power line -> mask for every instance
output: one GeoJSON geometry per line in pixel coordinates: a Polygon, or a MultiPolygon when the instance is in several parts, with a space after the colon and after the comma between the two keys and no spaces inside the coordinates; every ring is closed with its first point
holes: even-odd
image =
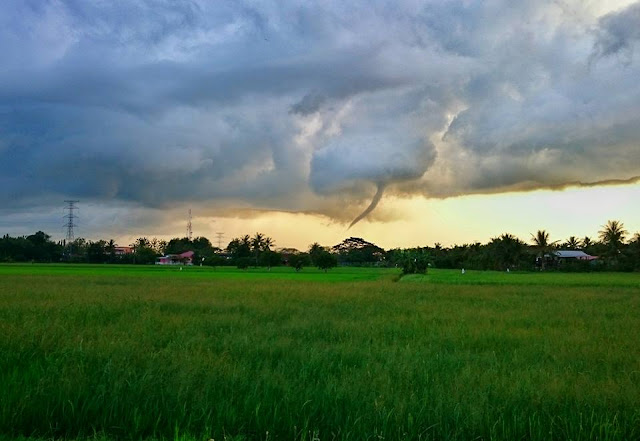
{"type": "Polygon", "coordinates": [[[80,201],[77,200],[65,200],[66,205],[65,209],[68,213],[63,217],[68,220],[65,225],[67,229],[66,238],[66,242],[70,244],[75,240],[74,228],[78,225],[73,221],[79,217],[74,212],[79,208],[74,205],[80,201]]]}
{"type": "Polygon", "coordinates": [[[217,240],[218,244],[218,248],[221,249],[222,249],[222,242],[224,235],[224,233],[222,232],[216,232],[217,240]]]}

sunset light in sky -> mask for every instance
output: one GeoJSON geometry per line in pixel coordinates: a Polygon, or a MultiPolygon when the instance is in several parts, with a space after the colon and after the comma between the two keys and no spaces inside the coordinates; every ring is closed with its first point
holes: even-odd
{"type": "Polygon", "coordinates": [[[63,200],[79,200],[77,236],[129,243],[142,236],[168,239],[185,234],[188,209],[193,210],[193,233],[216,242],[216,232],[223,232],[225,240],[259,231],[274,238],[277,246],[304,249],[313,242],[332,246],[348,236],[363,237],[385,248],[482,242],[508,231],[526,242],[537,229],[546,229],[554,239],[594,236],[609,219],[621,220],[632,235],[640,228],[640,1],[511,1],[275,2],[76,2],[59,0],[37,2],[7,1],[0,8],[0,234],[25,235],[41,229],[57,239],[64,239],[63,200]]]}
{"type": "MultiPolygon", "coordinates": [[[[437,242],[445,246],[486,241],[508,231],[528,243],[538,229],[546,229],[554,240],[566,240],[569,236],[597,238],[597,233],[608,219],[623,219],[629,232],[640,231],[640,209],[633,201],[640,200],[640,184],[614,187],[572,188],[561,191],[540,190],[527,193],[510,193],[495,195],[472,195],[441,200],[416,197],[407,199],[387,198],[378,208],[375,220],[362,222],[348,230],[346,224],[338,223],[328,218],[310,214],[278,212],[264,212],[244,213],[244,217],[214,218],[207,216],[193,218],[194,233],[212,238],[215,243],[215,232],[226,231],[229,238],[263,230],[275,238],[277,247],[292,247],[305,251],[314,241],[326,245],[334,245],[349,236],[365,237],[387,249],[399,247],[432,246],[437,242]]],[[[166,223],[166,230],[155,231],[153,235],[167,240],[184,230],[184,220],[179,218],[166,223]]],[[[139,233],[124,237],[122,243],[132,242],[145,231],[140,229],[139,233]]]]}

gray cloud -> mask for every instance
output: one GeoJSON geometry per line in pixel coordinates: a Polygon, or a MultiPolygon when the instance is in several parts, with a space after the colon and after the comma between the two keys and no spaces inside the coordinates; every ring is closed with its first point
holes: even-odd
{"type": "Polygon", "coordinates": [[[325,96],[315,93],[308,93],[298,102],[294,104],[291,108],[290,113],[306,116],[310,115],[318,111],[326,100],[325,96]]]}
{"type": "Polygon", "coordinates": [[[388,194],[444,197],[461,194],[563,186],[569,183],[627,179],[640,175],[640,70],[632,56],[640,36],[640,2],[612,11],[597,10],[581,2],[438,2],[324,2],[314,5],[283,2],[154,1],[105,3],[53,0],[40,2],[9,1],[0,5],[0,160],[1,210],[48,210],[66,198],[80,198],[95,204],[149,210],[193,202],[227,212],[237,208],[321,213],[345,222],[364,210],[380,187],[388,194]]]}
{"type": "Polygon", "coordinates": [[[602,17],[598,21],[598,33],[594,48],[594,57],[604,57],[623,52],[627,59],[631,58],[635,44],[640,40],[640,3],[634,3],[619,11],[610,13],[602,17]]]}

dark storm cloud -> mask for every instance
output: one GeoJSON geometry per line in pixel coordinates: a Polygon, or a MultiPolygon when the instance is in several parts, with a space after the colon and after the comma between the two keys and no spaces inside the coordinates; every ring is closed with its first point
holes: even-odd
{"type": "Polygon", "coordinates": [[[594,48],[594,55],[602,57],[624,52],[624,55],[630,58],[632,56],[634,47],[640,39],[640,3],[635,3],[622,10],[610,13],[599,19],[598,26],[598,36],[594,48]]]}
{"type": "Polygon", "coordinates": [[[307,116],[314,113],[319,111],[322,104],[326,101],[326,97],[322,95],[314,93],[309,93],[304,96],[300,101],[294,104],[291,108],[290,112],[298,115],[307,116]]]}
{"type": "Polygon", "coordinates": [[[235,207],[313,212],[349,221],[383,194],[442,196],[560,186],[570,183],[627,179],[640,175],[640,70],[632,58],[640,36],[640,2],[601,12],[578,2],[438,2],[260,2],[149,1],[93,2],[55,0],[35,2],[13,0],[0,4],[0,136],[0,202],[6,210],[51,206],[68,197],[112,205],[121,203],[132,209],[170,207],[191,201],[227,211],[235,207]]]}

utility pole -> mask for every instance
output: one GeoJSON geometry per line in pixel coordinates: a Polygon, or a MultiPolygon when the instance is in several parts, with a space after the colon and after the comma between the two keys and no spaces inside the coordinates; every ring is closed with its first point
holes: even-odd
{"type": "Polygon", "coordinates": [[[66,238],[66,242],[69,247],[69,255],[73,254],[72,253],[72,244],[75,239],[74,231],[74,227],[77,226],[74,221],[77,217],[74,211],[78,209],[75,204],[79,202],[78,200],[65,200],[66,205],[65,209],[68,213],[63,217],[68,220],[65,225],[67,229],[66,238]]]}
{"type": "Polygon", "coordinates": [[[192,213],[190,208],[188,214],[187,233],[187,237],[191,242],[192,238],[192,213]]]}
{"type": "Polygon", "coordinates": [[[216,235],[217,236],[218,248],[222,250],[222,246],[221,248],[223,237],[224,237],[224,233],[222,232],[217,232],[216,235]]]}

